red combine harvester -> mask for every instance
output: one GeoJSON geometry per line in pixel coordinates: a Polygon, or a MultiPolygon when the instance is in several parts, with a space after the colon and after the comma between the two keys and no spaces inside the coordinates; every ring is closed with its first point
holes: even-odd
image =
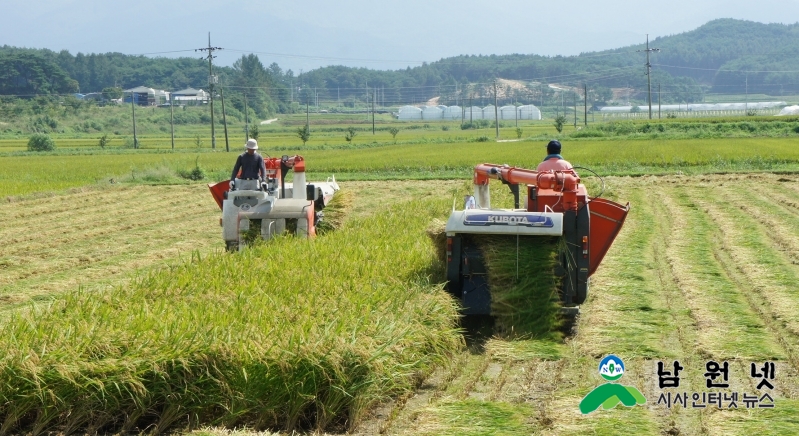
{"type": "Polygon", "coordinates": [[[267,176],[263,181],[244,181],[236,178],[235,189],[231,191],[229,180],[208,185],[213,196],[222,211],[221,225],[223,229],[223,237],[228,251],[237,251],[245,246],[244,234],[249,231],[252,223],[260,225],[260,235],[264,240],[285,232],[287,220],[293,220],[296,235],[307,237],[314,237],[316,224],[324,217],[322,211],[339,188],[333,176],[324,182],[306,183],[305,172],[305,162],[302,156],[296,155],[277,158],[264,158],[267,176]],[[294,170],[293,183],[285,183],[285,177],[289,170],[294,170]]]}
{"type": "Polygon", "coordinates": [[[464,210],[453,210],[446,225],[447,245],[447,290],[461,302],[466,315],[491,315],[491,294],[482,254],[473,237],[477,235],[528,235],[563,238],[554,275],[560,279],[560,294],[563,306],[576,312],[587,297],[590,277],[596,270],[620,230],[629,211],[629,203],[625,206],[599,197],[591,198],[574,170],[541,172],[504,165],[480,164],[474,168],[474,196],[467,199],[464,210]],[[514,196],[514,209],[491,209],[489,185],[490,179],[497,179],[508,185],[514,196]],[[520,184],[526,187],[526,204],[520,209],[520,184]]]}

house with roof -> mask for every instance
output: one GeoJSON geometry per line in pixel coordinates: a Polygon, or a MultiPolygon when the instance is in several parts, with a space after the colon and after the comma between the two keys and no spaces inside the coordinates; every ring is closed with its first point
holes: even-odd
{"type": "Polygon", "coordinates": [[[211,94],[201,89],[187,88],[172,93],[174,104],[179,105],[199,105],[208,103],[211,94]]]}

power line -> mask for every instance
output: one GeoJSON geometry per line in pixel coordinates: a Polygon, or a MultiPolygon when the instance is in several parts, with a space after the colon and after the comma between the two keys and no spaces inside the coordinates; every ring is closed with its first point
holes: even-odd
{"type": "Polygon", "coordinates": [[[703,68],[693,67],[679,66],[660,64],[652,64],[660,67],[672,68],[685,69],[705,71],[722,72],[730,72],[763,73],[799,73],[799,70],[748,70],[750,69],[742,70],[718,69],[703,68]]]}
{"type": "Polygon", "coordinates": [[[169,51],[155,52],[145,53],[133,54],[128,55],[130,56],[143,56],[147,55],[166,54],[175,53],[188,52],[197,51],[195,50],[190,49],[187,49],[183,50],[177,50],[169,51]]]}

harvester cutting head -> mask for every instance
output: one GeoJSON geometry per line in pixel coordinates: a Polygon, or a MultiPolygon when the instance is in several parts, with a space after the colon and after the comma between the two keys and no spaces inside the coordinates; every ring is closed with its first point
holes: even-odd
{"type": "Polygon", "coordinates": [[[591,198],[574,170],[541,172],[504,165],[480,164],[474,169],[474,198],[467,200],[464,210],[453,210],[446,225],[447,243],[447,290],[461,301],[465,314],[491,314],[492,299],[490,279],[478,240],[486,235],[510,235],[524,238],[525,243],[557,239],[557,263],[551,275],[557,283],[562,306],[575,307],[583,303],[587,297],[590,276],[595,272],[622,226],[629,210],[629,204],[623,206],[602,198],[591,198]],[[513,209],[492,209],[488,182],[495,178],[510,187],[515,203],[513,209]],[[527,190],[521,208],[519,186],[527,190]]]}
{"type": "Polygon", "coordinates": [[[303,237],[314,237],[316,226],[323,217],[322,211],[339,188],[333,176],[322,182],[305,183],[305,161],[300,155],[264,159],[266,176],[262,181],[235,179],[235,189],[230,191],[230,181],[224,181],[208,185],[215,200],[223,212],[220,221],[224,241],[229,251],[239,250],[246,245],[246,236],[256,230],[264,240],[285,232],[289,228],[293,228],[296,235],[303,237]],[[285,177],[288,170],[294,170],[293,183],[285,183],[285,177]]]}

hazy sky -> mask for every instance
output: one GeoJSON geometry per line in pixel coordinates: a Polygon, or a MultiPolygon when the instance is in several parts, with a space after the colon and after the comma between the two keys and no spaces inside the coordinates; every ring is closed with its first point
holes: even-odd
{"type": "Polygon", "coordinates": [[[211,31],[212,45],[224,48],[215,62],[228,66],[243,54],[256,53],[265,65],[276,62],[285,69],[306,70],[332,64],[387,69],[397,69],[460,54],[511,54],[570,55],[643,43],[648,33],[651,39],[692,30],[715,18],[735,18],[767,23],[792,23],[799,20],[799,0],[672,0],[668,1],[574,0],[568,2],[525,0],[404,0],[400,1],[324,0],[171,0],[0,0],[3,7],[0,29],[0,44],[88,53],[116,52],[154,56],[196,56],[192,50],[207,45],[207,35],[211,31]]]}

